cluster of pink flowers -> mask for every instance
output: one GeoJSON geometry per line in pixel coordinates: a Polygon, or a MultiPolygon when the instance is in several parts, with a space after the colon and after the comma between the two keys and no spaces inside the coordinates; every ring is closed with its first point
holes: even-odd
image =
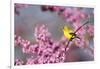
{"type": "MultiPolygon", "coordinates": [[[[65,44],[66,46],[65,42],[68,40],[64,39],[62,41],[58,41],[57,43],[57,41],[53,41],[53,39],[51,39],[51,36],[49,32],[48,31],[48,30],[45,25],[40,25],[42,26],[38,26],[35,28],[35,32],[36,42],[35,44],[31,44],[30,41],[22,39],[20,36],[15,35],[15,42],[16,46],[21,46],[23,54],[24,53],[28,53],[26,54],[32,53],[33,54],[37,54],[36,58],[32,58],[34,57],[32,55],[31,57],[26,59],[27,60],[26,64],[40,64],[53,63],[57,63],[61,62],[61,63],[65,62],[65,57],[66,59],[65,54],[65,44]]],[[[17,60],[16,65],[20,65],[18,59],[17,60]]],[[[20,64],[22,62],[21,60],[20,64]]]]}
{"type": "Polygon", "coordinates": [[[86,19],[88,16],[89,18],[88,14],[85,13],[82,9],[83,8],[79,8],[73,7],[74,8],[70,7],[69,8],[58,6],[50,6],[45,5],[41,6],[41,8],[42,11],[47,11],[56,12],[60,15],[64,17],[65,20],[67,20],[67,22],[75,23],[80,22],[81,19],[86,19]]]}
{"type": "MultiPolygon", "coordinates": [[[[33,44],[29,41],[22,38],[21,36],[15,35],[15,46],[21,46],[22,50],[23,53],[30,54],[30,53],[33,54],[37,54],[35,55],[36,57],[34,58],[34,55],[30,55],[32,56],[28,58],[26,58],[26,62],[22,61],[23,60],[17,59],[15,61],[15,65],[32,64],[39,64],[54,63],[62,63],[66,61],[66,55],[67,57],[66,52],[68,51],[65,51],[66,46],[68,41],[68,39],[64,37],[59,40],[60,41],[55,41],[52,37],[51,33],[49,32],[47,27],[45,27],[47,26],[43,24],[41,25],[37,25],[35,29],[35,33],[34,35],[36,42],[33,44]]],[[[42,6],[42,10],[45,11],[50,10],[48,11],[53,11],[58,12],[60,16],[63,16],[65,20],[71,24],[74,30],[75,30],[82,25],[82,20],[85,20],[89,18],[90,16],[90,15],[80,10],[83,10],[80,8],[70,8],[55,6],[42,6]]],[[[73,45],[74,43],[74,46],[77,46],[81,48],[88,48],[89,46],[89,38],[94,36],[94,29],[93,24],[89,23],[88,24],[81,28],[76,34],[79,36],[81,40],[77,39],[74,39],[72,42],[73,45]]],[[[72,46],[71,44],[68,45],[72,46]]]]}

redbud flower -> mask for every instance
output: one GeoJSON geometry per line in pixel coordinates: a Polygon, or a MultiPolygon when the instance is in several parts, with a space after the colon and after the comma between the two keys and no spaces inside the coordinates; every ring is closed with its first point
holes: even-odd
{"type": "Polygon", "coordinates": [[[15,65],[23,65],[24,62],[21,60],[17,58],[15,61],[15,65]]]}

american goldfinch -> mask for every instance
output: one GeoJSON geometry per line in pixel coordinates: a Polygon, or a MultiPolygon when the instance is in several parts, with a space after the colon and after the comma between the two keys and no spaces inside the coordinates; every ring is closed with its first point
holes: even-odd
{"type": "Polygon", "coordinates": [[[71,32],[75,32],[74,31],[66,26],[63,27],[63,32],[65,37],[70,40],[71,38],[75,38],[75,34],[71,32]]]}
{"type": "Polygon", "coordinates": [[[69,48],[69,46],[68,46],[70,42],[71,41],[76,38],[80,39],[77,35],[76,33],[85,25],[90,22],[88,21],[87,20],[84,24],[74,31],[66,26],[63,27],[63,31],[64,35],[68,40],[69,38],[68,44],[67,42],[66,50],[70,49],[69,48]]]}

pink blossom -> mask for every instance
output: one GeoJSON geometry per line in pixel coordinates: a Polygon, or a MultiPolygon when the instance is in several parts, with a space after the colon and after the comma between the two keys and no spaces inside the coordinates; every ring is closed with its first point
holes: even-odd
{"type": "Polygon", "coordinates": [[[23,65],[24,62],[21,60],[17,58],[15,61],[15,65],[23,65]]]}
{"type": "Polygon", "coordinates": [[[85,28],[91,37],[92,36],[94,35],[94,26],[92,24],[88,24],[85,28]]]}

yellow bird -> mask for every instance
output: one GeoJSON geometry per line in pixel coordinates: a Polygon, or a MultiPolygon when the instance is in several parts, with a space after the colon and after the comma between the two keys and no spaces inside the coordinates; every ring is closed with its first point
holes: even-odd
{"type": "Polygon", "coordinates": [[[63,31],[64,35],[68,40],[69,38],[69,40],[66,46],[66,50],[65,48],[66,51],[70,49],[68,48],[71,46],[68,46],[70,42],[71,41],[76,38],[80,39],[80,37],[78,37],[76,33],[85,25],[88,23],[89,23],[89,21],[85,21],[85,23],[79,27],[74,31],[70,28],[66,26],[63,27],[63,31]]]}
{"type": "Polygon", "coordinates": [[[74,31],[70,28],[66,26],[64,26],[63,29],[64,36],[70,40],[71,38],[75,38],[75,35],[73,33],[74,31]]]}
{"type": "Polygon", "coordinates": [[[65,37],[69,39],[71,41],[75,38],[81,39],[77,36],[77,34],[76,33],[85,25],[89,23],[89,20],[86,20],[83,25],[82,25],[79,27],[74,31],[70,28],[66,26],[63,27],[63,32],[65,37]]]}

